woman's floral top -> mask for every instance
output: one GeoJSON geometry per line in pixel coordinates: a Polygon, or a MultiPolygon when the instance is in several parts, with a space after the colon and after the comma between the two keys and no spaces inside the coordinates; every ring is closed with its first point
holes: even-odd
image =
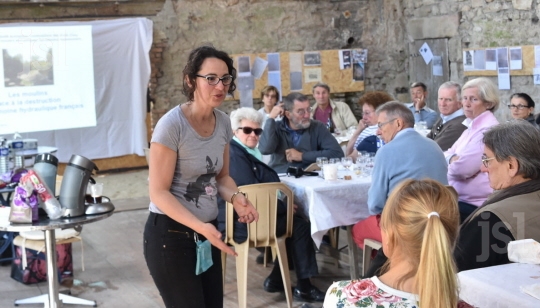
{"type": "Polygon", "coordinates": [[[326,295],[323,307],[327,308],[371,307],[380,308],[418,308],[417,295],[394,289],[384,284],[376,277],[366,279],[347,281],[339,281],[332,284],[329,288],[326,295]]]}

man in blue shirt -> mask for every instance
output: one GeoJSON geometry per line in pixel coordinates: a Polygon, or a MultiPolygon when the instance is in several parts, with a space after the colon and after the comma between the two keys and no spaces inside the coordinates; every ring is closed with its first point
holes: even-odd
{"type": "Polygon", "coordinates": [[[427,129],[431,129],[433,125],[437,119],[437,113],[433,110],[426,106],[426,102],[425,100],[428,95],[427,87],[424,83],[416,82],[411,85],[410,91],[411,95],[411,103],[406,106],[411,110],[414,116],[415,124],[421,121],[426,122],[427,129]]]}
{"type": "Polygon", "coordinates": [[[404,180],[412,178],[418,180],[429,178],[440,182],[444,185],[448,185],[447,174],[447,164],[442,150],[434,141],[423,136],[414,130],[414,117],[409,108],[396,100],[382,105],[376,110],[379,128],[377,134],[386,144],[379,149],[376,155],[371,184],[368,194],[368,209],[371,216],[366,219],[355,224],[352,231],[353,237],[358,246],[363,247],[363,240],[367,238],[382,241],[379,226],[380,215],[385,205],[387,199],[394,187],[404,180]]]}

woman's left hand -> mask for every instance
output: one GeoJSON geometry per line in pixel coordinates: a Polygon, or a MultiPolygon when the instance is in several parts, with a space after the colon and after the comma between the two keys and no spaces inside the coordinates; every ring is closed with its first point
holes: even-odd
{"type": "Polygon", "coordinates": [[[242,223],[250,223],[256,221],[258,221],[259,215],[257,211],[250,201],[243,195],[239,194],[234,200],[233,205],[235,210],[239,217],[238,221],[242,223]]]}

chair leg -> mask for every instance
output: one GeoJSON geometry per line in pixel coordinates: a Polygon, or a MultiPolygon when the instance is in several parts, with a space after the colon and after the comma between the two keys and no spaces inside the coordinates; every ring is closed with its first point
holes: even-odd
{"type": "Polygon", "coordinates": [[[292,308],[292,302],[293,302],[291,286],[290,278],[290,274],[288,262],[286,249],[285,238],[276,239],[276,243],[272,250],[276,252],[280,267],[284,288],[284,290],[286,295],[287,305],[290,308],[292,308]]]}
{"type": "Polygon", "coordinates": [[[235,249],[239,255],[236,259],[237,284],[237,287],[239,308],[247,308],[247,265],[249,250],[249,245],[245,244],[246,245],[236,245],[235,249]]]}
{"type": "MultiPolygon", "coordinates": [[[[329,230],[328,233],[330,239],[330,243],[331,247],[337,251],[339,250],[339,227],[337,227],[329,230]]],[[[338,259],[334,259],[334,263],[337,269],[338,268],[340,267],[339,261],[338,259]]]]}
{"type": "Polygon", "coordinates": [[[221,253],[222,269],[222,277],[223,287],[225,286],[226,268],[226,259],[227,255],[226,253],[222,251],[221,253]]]}
{"type": "Polygon", "coordinates": [[[364,245],[363,253],[362,268],[362,278],[365,276],[367,269],[369,266],[371,262],[371,257],[372,249],[370,246],[366,246],[364,245]]]}

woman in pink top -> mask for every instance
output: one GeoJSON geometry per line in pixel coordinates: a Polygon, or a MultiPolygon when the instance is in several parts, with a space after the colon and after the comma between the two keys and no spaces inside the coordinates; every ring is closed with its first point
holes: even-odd
{"type": "Polygon", "coordinates": [[[488,195],[493,191],[489,184],[487,174],[480,172],[481,162],[484,147],[483,140],[484,132],[493,126],[499,124],[493,113],[499,107],[499,96],[497,88],[489,78],[477,78],[469,81],[462,87],[462,102],[464,114],[467,117],[463,124],[468,127],[450,149],[444,153],[449,164],[448,169],[448,183],[455,188],[459,196],[459,203],[460,217],[462,222],[471,213],[486,200],[488,195]]]}

